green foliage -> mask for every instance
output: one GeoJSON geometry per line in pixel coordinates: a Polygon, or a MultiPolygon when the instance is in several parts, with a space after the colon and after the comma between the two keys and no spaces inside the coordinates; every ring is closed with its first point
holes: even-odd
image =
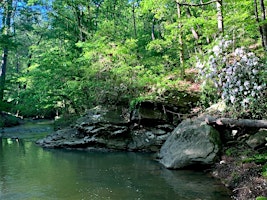
{"type": "Polygon", "coordinates": [[[234,154],[232,149],[230,148],[226,150],[225,153],[227,156],[232,156],[234,154]]]}
{"type": "Polygon", "coordinates": [[[260,196],[255,199],[257,200],[267,200],[267,197],[260,196]]]}
{"type": "Polygon", "coordinates": [[[201,94],[200,101],[201,105],[205,107],[206,108],[217,102],[219,98],[219,95],[217,90],[214,86],[214,83],[210,81],[208,81],[205,83],[206,84],[202,86],[201,90],[201,94]]]}
{"type": "Polygon", "coordinates": [[[16,117],[5,113],[0,113],[0,127],[9,127],[19,125],[19,120],[20,122],[19,118],[16,117]]]}
{"type": "MultiPolygon", "coordinates": [[[[7,39],[0,35],[0,47],[10,45],[8,73],[6,78],[5,99],[13,105],[4,109],[28,117],[53,117],[59,115],[76,115],[93,106],[100,104],[123,104],[133,107],[139,102],[147,99],[152,100],[169,101],[174,104],[180,101],[179,93],[183,94],[191,85],[199,80],[192,78],[188,81],[183,79],[180,75],[181,68],[196,68],[195,54],[205,58],[213,47],[213,43],[217,37],[217,12],[214,4],[201,7],[181,7],[181,19],[177,15],[176,2],[171,0],[144,0],[129,1],[125,0],[111,1],[91,1],[79,0],[75,1],[57,0],[51,2],[32,0],[26,3],[22,1],[13,18],[12,22],[15,28],[14,37],[7,39]],[[179,52],[183,48],[185,63],[181,64],[179,52]],[[179,46],[179,37],[182,32],[183,47],[179,46]],[[198,35],[197,40],[192,33],[193,29],[198,35]],[[177,28],[179,23],[183,24],[181,28],[177,28]]],[[[224,0],[224,14],[225,32],[234,42],[233,48],[243,45],[248,46],[259,42],[259,35],[258,28],[253,15],[253,2],[249,0],[239,1],[224,0]]],[[[202,88],[203,95],[200,102],[206,106],[217,101],[219,93],[211,81],[207,81],[206,87],[202,88]]],[[[261,113],[267,107],[257,107],[258,100],[249,109],[256,113],[261,113]]],[[[266,77],[263,81],[267,82],[266,73],[260,77],[266,77]]]]}
{"type": "Polygon", "coordinates": [[[242,161],[245,162],[254,162],[259,164],[263,164],[267,163],[267,153],[262,153],[264,154],[257,154],[251,157],[247,158],[244,160],[242,161]]]}
{"type": "Polygon", "coordinates": [[[10,103],[4,101],[0,101],[0,109],[1,113],[3,111],[7,112],[11,110],[9,109],[11,109],[13,105],[10,103]]]}
{"type": "Polygon", "coordinates": [[[254,162],[258,164],[262,164],[262,175],[267,178],[267,153],[262,153],[264,154],[256,154],[251,157],[249,157],[243,160],[243,162],[254,162]]]}
{"type": "Polygon", "coordinates": [[[267,177],[267,163],[263,166],[263,170],[262,174],[266,179],[267,177]]]}

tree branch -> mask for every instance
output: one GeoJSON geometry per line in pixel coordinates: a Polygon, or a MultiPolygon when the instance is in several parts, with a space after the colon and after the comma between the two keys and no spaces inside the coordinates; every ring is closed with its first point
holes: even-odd
{"type": "Polygon", "coordinates": [[[191,7],[195,6],[193,7],[198,7],[207,5],[218,2],[219,1],[221,0],[211,0],[211,1],[199,4],[195,4],[185,3],[179,3],[177,0],[177,4],[179,4],[181,6],[193,6],[191,7]]]}

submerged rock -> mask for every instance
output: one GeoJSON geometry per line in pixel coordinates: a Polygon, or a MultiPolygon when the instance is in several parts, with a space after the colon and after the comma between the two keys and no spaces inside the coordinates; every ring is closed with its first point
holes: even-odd
{"type": "Polygon", "coordinates": [[[204,120],[198,118],[193,120],[189,119],[182,122],[172,133],[170,137],[166,141],[161,148],[159,155],[160,161],[165,167],[174,169],[187,167],[192,166],[197,164],[203,165],[212,164],[218,153],[220,149],[220,136],[218,131],[212,127],[206,124],[204,120]]]}

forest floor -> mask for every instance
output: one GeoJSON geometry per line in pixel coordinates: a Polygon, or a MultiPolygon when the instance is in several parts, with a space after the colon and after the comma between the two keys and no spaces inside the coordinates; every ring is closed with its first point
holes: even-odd
{"type": "Polygon", "coordinates": [[[243,162],[249,156],[247,155],[253,153],[244,145],[236,145],[230,148],[231,152],[231,155],[229,155],[229,147],[228,149],[228,153],[221,156],[221,161],[215,165],[214,169],[212,170],[212,174],[215,178],[219,178],[225,186],[226,185],[232,192],[232,198],[238,200],[254,200],[258,197],[267,197],[267,178],[263,176],[262,171],[263,173],[263,164],[252,162],[243,162]]]}

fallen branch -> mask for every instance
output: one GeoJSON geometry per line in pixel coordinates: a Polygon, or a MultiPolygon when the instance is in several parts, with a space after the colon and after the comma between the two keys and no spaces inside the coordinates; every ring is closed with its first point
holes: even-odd
{"type": "Polygon", "coordinates": [[[166,109],[164,105],[162,106],[163,108],[164,114],[168,113],[167,112],[178,116],[179,119],[185,119],[189,117],[197,116],[197,113],[184,114],[176,112],[166,109]]]}
{"type": "Polygon", "coordinates": [[[228,126],[231,127],[240,127],[257,128],[267,128],[267,120],[261,120],[245,119],[241,119],[223,118],[216,118],[209,116],[205,118],[206,123],[210,125],[228,126]]]}

